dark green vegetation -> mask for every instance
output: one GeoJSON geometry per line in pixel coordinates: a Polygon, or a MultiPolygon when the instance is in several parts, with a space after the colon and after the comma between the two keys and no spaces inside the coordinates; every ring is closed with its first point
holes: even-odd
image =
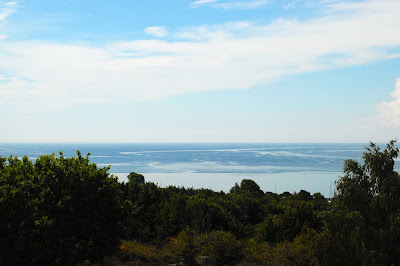
{"type": "Polygon", "coordinates": [[[111,254],[117,249],[123,235],[121,198],[122,194],[116,179],[109,177],[108,168],[98,169],[96,165],[89,162],[88,157],[84,157],[78,152],[77,157],[71,158],[66,158],[62,155],[58,158],[53,155],[39,157],[34,164],[25,156],[21,161],[14,157],[0,159],[0,265],[27,265],[31,264],[44,265],[52,263],[57,264],[72,264],[85,259],[96,261],[104,255],[111,254]]]}
{"type": "Polygon", "coordinates": [[[33,265],[95,263],[110,265],[159,265],[182,262],[186,265],[206,264],[215,265],[400,265],[400,175],[392,168],[399,151],[391,141],[383,151],[372,143],[363,156],[363,164],[348,159],[344,164],[344,175],[337,182],[336,196],[329,202],[319,193],[312,195],[306,191],[293,194],[286,192],[280,195],[269,192],[264,193],[254,181],[247,179],[233,186],[228,194],[205,189],[190,189],[175,187],[161,188],[154,184],[145,181],[142,175],[131,172],[126,183],[120,183],[108,173],[109,168],[99,168],[78,152],[76,157],[67,158],[62,155],[41,156],[33,163],[25,157],[21,160],[14,157],[0,159],[0,265],[33,265]]]}

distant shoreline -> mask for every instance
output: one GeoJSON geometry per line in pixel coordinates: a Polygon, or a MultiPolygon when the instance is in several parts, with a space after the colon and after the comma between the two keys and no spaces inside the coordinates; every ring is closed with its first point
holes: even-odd
{"type": "MultiPolygon", "coordinates": [[[[197,173],[187,172],[185,173],[141,173],[145,178],[145,182],[152,182],[159,185],[160,187],[175,186],[198,189],[202,188],[207,189],[211,189],[215,191],[223,191],[227,193],[233,187],[235,183],[239,183],[244,179],[252,179],[257,183],[264,192],[271,192],[282,193],[286,191],[291,193],[306,190],[312,194],[319,193],[330,199],[333,195],[333,190],[335,186],[335,182],[343,172],[290,172],[266,174],[260,173],[253,174],[241,173],[197,173]]],[[[117,176],[120,182],[127,182],[127,175],[130,173],[117,173],[111,172],[110,174],[117,176]]]]}

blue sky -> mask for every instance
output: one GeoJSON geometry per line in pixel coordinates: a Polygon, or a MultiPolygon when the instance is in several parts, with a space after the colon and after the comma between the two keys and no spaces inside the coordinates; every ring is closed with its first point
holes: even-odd
{"type": "Polygon", "coordinates": [[[111,1],[43,0],[0,1],[0,140],[4,142],[366,142],[370,141],[385,142],[399,136],[400,116],[400,0],[345,1],[341,0],[203,0],[149,1],[115,0],[111,1]]]}

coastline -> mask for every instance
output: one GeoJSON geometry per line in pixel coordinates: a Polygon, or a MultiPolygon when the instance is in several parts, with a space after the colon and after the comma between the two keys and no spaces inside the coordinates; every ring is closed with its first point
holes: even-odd
{"type": "MultiPolygon", "coordinates": [[[[335,182],[342,173],[340,172],[290,172],[266,174],[262,173],[204,173],[182,172],[184,173],[139,173],[145,176],[145,182],[153,182],[161,187],[174,186],[180,186],[182,187],[200,189],[200,188],[211,189],[215,191],[223,191],[226,193],[233,187],[235,183],[239,183],[244,179],[251,179],[257,183],[264,192],[275,192],[279,194],[287,191],[291,193],[298,192],[301,190],[305,190],[313,194],[318,192],[328,198],[333,197],[333,190],[335,186],[335,182]]],[[[120,182],[127,182],[127,175],[130,173],[110,173],[118,177],[120,182]]]]}

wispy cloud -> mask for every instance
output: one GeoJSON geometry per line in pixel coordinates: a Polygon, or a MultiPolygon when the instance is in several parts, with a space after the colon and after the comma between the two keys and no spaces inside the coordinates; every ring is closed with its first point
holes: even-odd
{"type": "Polygon", "coordinates": [[[198,1],[193,1],[191,4],[192,7],[197,7],[204,4],[214,3],[220,1],[218,0],[196,0],[198,1]]]}
{"type": "Polygon", "coordinates": [[[400,78],[397,78],[396,83],[396,88],[394,92],[390,95],[395,99],[391,100],[393,101],[380,103],[378,106],[379,117],[382,124],[387,127],[397,128],[400,127],[400,78]]]}
{"type": "Polygon", "coordinates": [[[189,27],[183,28],[177,31],[174,35],[178,38],[194,40],[217,39],[230,38],[234,38],[234,35],[239,33],[241,31],[245,31],[251,27],[251,22],[247,21],[239,21],[235,22],[230,22],[222,24],[214,25],[205,25],[194,27],[189,27]]]}
{"type": "MultiPolygon", "coordinates": [[[[78,44],[67,44],[45,41],[36,41],[14,42],[3,40],[0,44],[0,73],[9,73],[7,77],[1,81],[0,113],[12,104],[19,110],[55,107],[85,103],[128,102],[155,100],[184,93],[232,89],[247,89],[256,85],[265,84],[283,76],[358,65],[389,58],[394,48],[400,47],[400,17],[397,12],[400,8],[400,0],[375,0],[361,3],[357,5],[350,4],[339,9],[333,7],[327,16],[306,20],[288,20],[280,19],[270,24],[253,24],[249,22],[236,22],[214,25],[185,28],[171,34],[176,41],[156,40],[140,40],[115,42],[102,47],[78,44]]],[[[395,103],[387,103],[383,110],[395,109],[395,103]]]]}
{"type": "Polygon", "coordinates": [[[3,21],[9,16],[16,10],[17,2],[13,1],[11,1],[3,4],[3,6],[0,2],[0,22],[3,21]]]}
{"type": "MultiPolygon", "coordinates": [[[[15,12],[17,6],[17,2],[13,1],[9,1],[4,3],[0,2],[0,26],[1,26],[5,23],[7,18],[13,13],[15,12]]],[[[1,30],[0,32],[0,40],[3,40],[7,38],[8,36],[5,34],[1,34],[1,30]]]]}
{"type": "Polygon", "coordinates": [[[213,7],[220,8],[227,10],[232,9],[255,9],[260,8],[265,6],[270,2],[266,0],[257,0],[255,1],[243,1],[223,2],[219,2],[212,5],[213,7]]]}
{"type": "Polygon", "coordinates": [[[155,37],[160,38],[164,37],[168,35],[168,32],[166,28],[162,26],[152,26],[154,27],[149,27],[145,28],[145,32],[150,35],[154,35],[155,37]]]}
{"type": "Polygon", "coordinates": [[[296,2],[291,2],[283,4],[282,5],[281,7],[286,10],[291,9],[296,7],[296,2]]]}
{"type": "Polygon", "coordinates": [[[30,91],[34,88],[33,84],[17,77],[7,77],[0,75],[0,97],[15,96],[20,96],[21,92],[23,91],[27,96],[30,95],[30,91]]]}
{"type": "Polygon", "coordinates": [[[227,10],[234,9],[254,9],[263,7],[269,3],[269,1],[265,0],[243,0],[231,1],[209,0],[199,0],[191,3],[191,7],[198,7],[203,5],[207,5],[214,8],[219,8],[227,10]]]}

